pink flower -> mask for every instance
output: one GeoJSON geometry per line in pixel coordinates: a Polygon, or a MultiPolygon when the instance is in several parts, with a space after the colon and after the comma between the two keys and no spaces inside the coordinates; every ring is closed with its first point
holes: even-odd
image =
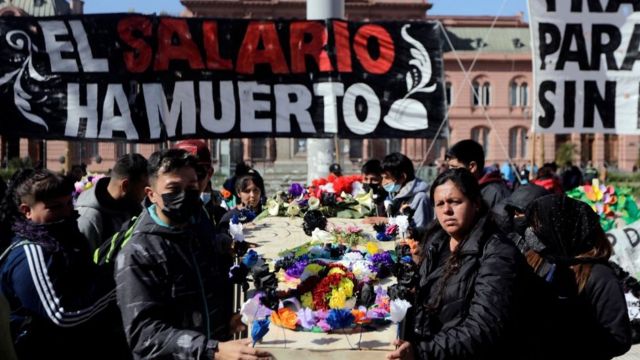
{"type": "Polygon", "coordinates": [[[353,225],[349,225],[348,227],[347,225],[347,232],[351,234],[357,234],[361,232],[363,230],[358,227],[353,225]]]}

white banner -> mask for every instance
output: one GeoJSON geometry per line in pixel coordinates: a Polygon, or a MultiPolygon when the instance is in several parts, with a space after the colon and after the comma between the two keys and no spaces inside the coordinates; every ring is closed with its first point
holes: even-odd
{"type": "Polygon", "coordinates": [[[640,134],[639,106],[640,61],[640,1],[620,0],[529,0],[536,100],[533,120],[536,133],[601,133],[640,134]]]}
{"type": "Polygon", "coordinates": [[[613,245],[614,253],[611,260],[617,263],[626,271],[636,278],[640,278],[640,220],[619,229],[614,229],[607,232],[607,236],[613,245]]]}

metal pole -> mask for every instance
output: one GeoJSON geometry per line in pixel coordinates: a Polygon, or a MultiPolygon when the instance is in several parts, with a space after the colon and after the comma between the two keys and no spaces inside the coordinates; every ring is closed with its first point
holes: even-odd
{"type": "MultiPolygon", "coordinates": [[[[342,150],[335,146],[338,141],[337,134],[334,139],[307,139],[307,168],[308,174],[307,179],[309,184],[315,178],[325,177],[328,173],[328,168],[334,161],[334,153],[338,156],[338,152],[342,150]]],[[[307,0],[306,5],[306,14],[308,20],[345,19],[345,4],[344,0],[307,0]]]]}

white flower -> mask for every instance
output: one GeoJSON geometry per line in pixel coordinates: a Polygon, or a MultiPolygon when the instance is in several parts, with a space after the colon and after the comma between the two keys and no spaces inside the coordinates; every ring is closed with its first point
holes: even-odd
{"type": "Polygon", "coordinates": [[[361,281],[367,279],[373,279],[373,273],[370,265],[373,264],[369,261],[363,260],[351,264],[350,269],[358,281],[361,281]]]}
{"type": "Polygon", "coordinates": [[[298,215],[300,212],[300,207],[296,204],[294,203],[290,203],[286,211],[286,215],[289,216],[293,217],[298,215]]]}
{"type": "Polygon", "coordinates": [[[355,196],[355,200],[359,203],[358,204],[369,209],[371,209],[374,207],[372,195],[372,191],[365,193],[361,193],[355,196]]]}
{"type": "Polygon", "coordinates": [[[279,212],[280,206],[280,205],[277,201],[273,199],[269,199],[266,204],[267,206],[268,212],[270,216],[277,216],[279,212]]]}
{"type": "Polygon", "coordinates": [[[329,232],[317,228],[313,230],[312,235],[312,239],[315,241],[319,241],[323,242],[323,243],[332,241],[333,237],[329,232]]]}
{"type": "Polygon", "coordinates": [[[229,234],[231,235],[232,239],[238,242],[243,242],[245,239],[243,233],[243,225],[240,223],[236,224],[230,223],[229,226],[229,234]]]}
{"type": "Polygon", "coordinates": [[[404,215],[399,215],[395,217],[395,222],[398,226],[398,229],[400,234],[402,238],[405,238],[406,236],[407,231],[409,227],[409,223],[408,216],[404,215]]]}
{"type": "Polygon", "coordinates": [[[309,210],[314,210],[319,208],[320,206],[320,201],[317,197],[313,197],[313,196],[309,198],[308,201],[309,210]]]}
{"type": "Polygon", "coordinates": [[[355,262],[363,259],[363,257],[361,253],[357,252],[350,252],[343,255],[343,260],[345,260],[349,262],[355,262]]]}
{"type": "Polygon", "coordinates": [[[396,299],[391,302],[390,307],[391,322],[397,323],[401,322],[405,317],[408,309],[411,305],[408,301],[400,299],[396,299]]]}

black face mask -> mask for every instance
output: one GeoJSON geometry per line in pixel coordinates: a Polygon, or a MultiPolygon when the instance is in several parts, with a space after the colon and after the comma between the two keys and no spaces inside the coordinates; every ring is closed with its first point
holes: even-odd
{"type": "Polygon", "coordinates": [[[520,235],[524,237],[526,229],[527,229],[527,222],[526,217],[522,216],[513,219],[513,231],[520,235]]]}
{"type": "Polygon", "coordinates": [[[161,195],[164,205],[162,211],[168,218],[177,223],[186,223],[198,212],[201,206],[199,189],[190,189],[185,191],[167,193],[161,195]]]}
{"type": "Polygon", "coordinates": [[[374,195],[376,193],[380,186],[379,184],[368,183],[364,183],[366,184],[363,184],[363,190],[368,193],[370,190],[373,191],[374,195]]]}

